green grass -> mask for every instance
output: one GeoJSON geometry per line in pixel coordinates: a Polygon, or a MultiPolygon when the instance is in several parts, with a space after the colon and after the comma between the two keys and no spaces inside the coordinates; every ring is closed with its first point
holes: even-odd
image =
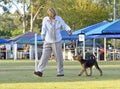
{"type": "Polygon", "coordinates": [[[44,73],[43,77],[38,77],[33,74],[34,70],[34,61],[32,60],[15,60],[17,61],[9,60],[0,60],[0,89],[120,89],[120,61],[106,61],[108,62],[101,61],[100,60],[99,65],[103,71],[103,76],[99,76],[99,72],[94,68],[93,69],[93,75],[90,77],[86,77],[84,73],[82,76],[77,76],[81,68],[79,62],[75,61],[64,61],[64,68],[65,76],[63,77],[56,77],[57,72],[56,69],[56,62],[52,60],[53,61],[49,61],[49,62],[44,73]]]}

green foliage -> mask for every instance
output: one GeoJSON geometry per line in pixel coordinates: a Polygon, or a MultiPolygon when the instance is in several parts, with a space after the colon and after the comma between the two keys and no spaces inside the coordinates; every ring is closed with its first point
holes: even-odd
{"type": "MultiPolygon", "coordinates": [[[[111,9],[110,8],[106,3],[104,0],[99,3],[90,2],[92,1],[90,0],[31,0],[31,5],[29,11],[29,13],[26,13],[26,31],[28,31],[30,30],[31,22],[31,11],[33,16],[33,18],[36,14],[38,10],[39,12],[34,21],[33,26],[34,24],[33,31],[34,32],[39,33],[41,28],[41,25],[43,17],[47,15],[46,13],[47,9],[51,7],[55,8],[58,13],[72,29],[73,30],[77,30],[84,27],[97,23],[102,21],[107,20],[112,16],[109,14],[111,9]],[[42,7],[39,11],[39,7],[42,6],[42,7]]],[[[19,29],[23,29],[23,16],[16,12],[17,13],[15,13],[11,15],[6,13],[5,16],[1,16],[1,18],[3,22],[0,22],[3,25],[0,25],[0,30],[4,30],[4,29],[8,30],[8,28],[14,37],[13,32],[14,31],[15,31],[14,34],[17,31],[14,30],[19,29]],[[5,18],[2,18],[3,17],[5,18]]],[[[26,0],[20,0],[18,1],[26,2],[26,0]]]]}
{"type": "MultiPolygon", "coordinates": [[[[109,13],[109,7],[106,5],[107,6],[103,5],[104,6],[99,5],[96,3],[91,2],[91,0],[61,0],[63,1],[59,0],[47,0],[46,5],[44,9],[44,14],[45,12],[44,16],[45,14],[46,16],[46,12],[47,8],[52,7],[56,9],[58,13],[58,15],[62,16],[66,23],[74,30],[75,30],[91,25],[96,23],[99,22],[106,20],[108,20],[110,18],[109,13]]],[[[104,1],[103,3],[105,4],[104,1]]]]}
{"type": "MultiPolygon", "coordinates": [[[[0,32],[1,36],[0,34],[1,37],[5,37],[9,38],[13,36],[15,36],[10,32],[12,32],[17,29],[20,28],[22,29],[23,28],[21,22],[19,18],[21,18],[15,14],[13,15],[9,14],[11,15],[7,14],[2,15],[4,16],[0,16],[0,22],[1,20],[0,25],[0,32]]],[[[16,30],[14,33],[17,32],[16,30]]],[[[18,30],[18,32],[19,32],[19,31],[18,30]]]]}
{"type": "Polygon", "coordinates": [[[13,31],[11,31],[12,38],[13,37],[15,37],[23,33],[23,30],[17,29],[13,31]]]}
{"type": "Polygon", "coordinates": [[[0,38],[8,38],[12,36],[9,30],[3,30],[1,31],[0,29],[0,38]]]}

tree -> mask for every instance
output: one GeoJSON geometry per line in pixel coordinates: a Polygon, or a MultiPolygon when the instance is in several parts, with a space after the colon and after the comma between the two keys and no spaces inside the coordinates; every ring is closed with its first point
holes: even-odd
{"type": "Polygon", "coordinates": [[[120,18],[120,0],[107,0],[107,4],[112,9],[110,10],[110,14],[113,17],[111,18],[112,21],[114,19],[114,9],[115,9],[115,15],[117,15],[115,16],[115,19],[117,19],[120,18]],[[114,2],[114,1],[116,1],[114,2]],[[115,3],[115,2],[117,2],[115,3]],[[114,5],[114,4],[116,4],[114,5]]]}
{"type": "Polygon", "coordinates": [[[33,31],[33,24],[38,15],[38,14],[42,14],[40,12],[40,10],[42,10],[44,6],[46,0],[35,0],[37,1],[31,0],[30,4],[31,2],[31,9],[30,7],[31,11],[31,20],[30,31],[33,31]]]}
{"type": "MultiPolygon", "coordinates": [[[[11,2],[12,3],[6,2],[11,5],[10,6],[14,4],[14,7],[15,5],[17,9],[16,12],[14,14],[6,13],[10,18],[14,16],[17,16],[17,19],[16,17],[12,18],[14,22],[14,24],[18,27],[14,29],[13,28],[12,32],[19,29],[19,30],[23,30],[23,32],[30,31],[37,33],[39,33],[39,29],[41,28],[42,22],[43,17],[47,15],[46,13],[47,9],[51,7],[55,8],[58,13],[72,29],[75,30],[91,25],[105,20],[109,20],[109,18],[111,18],[110,12],[110,8],[108,4],[104,0],[98,3],[94,2],[93,2],[90,0],[30,0],[30,2],[27,1],[29,0],[16,0],[18,1],[17,3],[21,4],[23,7],[23,14],[20,14],[20,12],[19,8],[17,8],[17,4],[11,0],[10,0],[11,2]],[[23,21],[23,24],[18,24],[21,23],[22,23],[23,21]],[[26,13],[26,9],[27,7],[27,11],[26,13]]],[[[8,9],[7,11],[9,11],[8,9]]]]}
{"type": "Polygon", "coordinates": [[[106,4],[106,3],[103,2],[99,3],[95,3],[90,0],[56,0],[58,1],[54,0],[47,0],[46,7],[45,5],[44,11],[46,11],[46,9],[50,7],[54,7],[58,12],[58,14],[62,16],[66,23],[71,26],[72,29],[75,30],[91,25],[102,21],[107,20],[110,18],[109,12],[109,8],[106,4]],[[99,4],[104,3],[101,5],[99,4]]]}
{"type": "Polygon", "coordinates": [[[14,1],[13,0],[0,0],[3,1],[5,5],[3,5],[3,7],[8,9],[3,10],[9,12],[10,15],[10,10],[14,6],[14,9],[16,7],[18,13],[20,13],[18,14],[19,16],[23,16],[23,20],[22,21],[23,21],[23,33],[25,33],[26,30],[26,10],[25,9],[29,7],[29,5],[26,5],[26,3],[29,3],[27,2],[28,0],[23,0],[23,6],[22,6],[22,0],[17,0],[17,2],[14,1]],[[22,7],[20,8],[20,7],[18,7],[18,4],[20,5],[20,2],[22,7]],[[21,12],[21,10],[24,10],[21,12]],[[9,7],[8,7],[9,6],[9,7]],[[27,7],[26,6],[27,6],[27,7]],[[26,8],[25,7],[26,7],[26,8]],[[22,13],[23,12],[23,13],[22,13]]]}
{"type": "Polygon", "coordinates": [[[16,29],[18,29],[20,22],[19,24],[19,20],[17,23],[17,18],[20,19],[17,17],[18,18],[14,17],[8,16],[8,14],[4,14],[3,16],[0,16],[0,36],[6,38],[8,38],[12,36],[11,32],[12,32],[16,29]],[[12,19],[15,18],[16,18],[16,22],[12,19]]]}

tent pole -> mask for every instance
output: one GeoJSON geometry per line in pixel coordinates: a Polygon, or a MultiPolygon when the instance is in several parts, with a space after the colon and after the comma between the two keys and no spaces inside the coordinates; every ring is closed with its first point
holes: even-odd
{"type": "Polygon", "coordinates": [[[93,53],[95,56],[95,38],[93,38],[93,53]]]}
{"type": "Polygon", "coordinates": [[[33,53],[32,48],[33,50],[32,45],[30,45],[29,52],[29,59],[31,60],[33,57],[33,53]]]}
{"type": "Polygon", "coordinates": [[[17,58],[17,44],[15,42],[13,51],[14,53],[14,62],[17,58]]]}
{"type": "Polygon", "coordinates": [[[37,64],[38,58],[37,45],[37,34],[35,34],[35,71],[37,71],[37,64]]]}
{"type": "Polygon", "coordinates": [[[113,61],[115,61],[116,57],[115,52],[116,54],[116,39],[112,39],[114,40],[114,45],[113,56],[113,61]]]}
{"type": "MultiPolygon", "coordinates": [[[[113,19],[115,22],[116,18],[116,0],[114,0],[114,9],[113,7],[114,15],[114,19],[113,19]]],[[[112,39],[114,40],[114,47],[113,56],[113,60],[115,60],[116,59],[115,54],[116,45],[115,42],[116,44],[116,39],[112,39]]]]}
{"type": "Polygon", "coordinates": [[[84,38],[83,45],[83,59],[85,59],[85,40],[84,38]]]}
{"type": "Polygon", "coordinates": [[[76,44],[75,51],[75,55],[78,55],[77,51],[78,53],[77,49],[78,45],[77,46],[78,41],[76,39],[76,44]]]}
{"type": "Polygon", "coordinates": [[[106,59],[106,36],[105,34],[104,41],[104,61],[108,61],[106,59]]]}
{"type": "Polygon", "coordinates": [[[97,46],[97,61],[99,61],[99,48],[97,46]]]}

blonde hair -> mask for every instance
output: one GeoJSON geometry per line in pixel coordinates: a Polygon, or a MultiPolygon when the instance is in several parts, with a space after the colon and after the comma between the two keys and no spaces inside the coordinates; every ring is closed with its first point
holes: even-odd
{"type": "Polygon", "coordinates": [[[48,16],[52,18],[54,18],[57,14],[54,8],[49,8],[47,11],[48,16]]]}

